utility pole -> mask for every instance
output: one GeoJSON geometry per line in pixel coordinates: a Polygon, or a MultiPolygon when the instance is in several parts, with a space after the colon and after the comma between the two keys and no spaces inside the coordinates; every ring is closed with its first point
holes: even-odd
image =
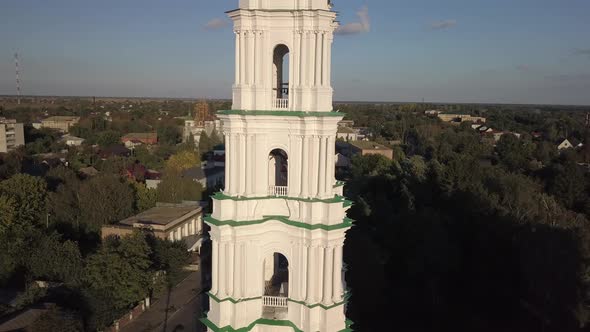
{"type": "Polygon", "coordinates": [[[14,55],[15,64],[16,74],[16,84],[17,100],[17,104],[20,105],[21,103],[21,88],[20,81],[19,62],[19,56],[17,51],[14,55]]]}

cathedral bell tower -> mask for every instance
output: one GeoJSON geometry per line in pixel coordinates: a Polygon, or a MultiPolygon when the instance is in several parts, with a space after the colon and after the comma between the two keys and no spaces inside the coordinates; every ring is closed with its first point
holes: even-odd
{"type": "Polygon", "coordinates": [[[329,332],[352,331],[345,317],[346,295],[345,291],[342,254],[346,233],[353,223],[345,214],[351,203],[342,196],[342,184],[335,180],[335,143],[338,123],[344,115],[332,110],[332,90],[330,82],[331,49],[336,22],[336,14],[327,0],[240,0],[238,9],[227,13],[234,23],[235,41],[235,78],[232,110],[217,112],[224,131],[226,152],[225,189],[213,196],[213,214],[204,220],[211,226],[212,254],[212,288],[209,294],[210,310],[203,320],[209,331],[281,331],[329,332]]]}

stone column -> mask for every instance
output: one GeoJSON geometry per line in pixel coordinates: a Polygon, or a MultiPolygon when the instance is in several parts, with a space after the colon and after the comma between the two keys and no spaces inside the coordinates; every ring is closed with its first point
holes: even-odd
{"type": "Polygon", "coordinates": [[[332,303],[333,289],[332,280],[333,282],[333,267],[334,249],[331,247],[327,247],[325,250],[325,259],[323,267],[324,267],[323,294],[323,303],[327,305],[332,303]]]}
{"type": "Polygon", "coordinates": [[[227,297],[227,286],[226,282],[227,268],[227,264],[226,243],[220,241],[218,245],[219,249],[219,253],[218,274],[217,273],[218,279],[218,294],[220,299],[227,297]]]}
{"type": "Polygon", "coordinates": [[[314,198],[318,195],[318,187],[319,165],[319,136],[313,136],[311,146],[310,162],[308,164],[312,172],[308,177],[310,192],[309,190],[309,195],[314,198]]]}
{"type": "Polygon", "coordinates": [[[300,67],[301,75],[301,85],[305,86],[309,86],[309,73],[308,75],[309,69],[309,57],[310,59],[308,48],[309,50],[309,31],[303,31],[302,39],[301,68],[300,67]]]}
{"type": "Polygon", "coordinates": [[[227,288],[227,292],[230,297],[234,297],[234,283],[236,278],[235,277],[235,246],[233,242],[229,242],[228,245],[227,255],[228,267],[227,280],[228,278],[227,288]]]}
{"type": "Polygon", "coordinates": [[[231,135],[231,147],[232,149],[230,157],[231,157],[231,176],[230,174],[231,194],[234,195],[238,195],[240,183],[239,185],[238,171],[240,166],[239,163],[239,156],[238,151],[239,147],[238,142],[238,136],[234,134],[235,135],[231,135]]]}
{"type": "Polygon", "coordinates": [[[245,62],[246,56],[246,31],[241,31],[239,32],[240,38],[240,56],[239,54],[240,62],[240,66],[239,64],[240,72],[240,84],[242,85],[246,83],[246,60],[245,62]]]}
{"type": "Polygon", "coordinates": [[[254,84],[255,58],[255,51],[254,47],[255,31],[251,31],[248,35],[248,76],[247,74],[248,83],[250,86],[254,84]]]}
{"type": "Polygon", "coordinates": [[[292,60],[294,64],[294,76],[292,80],[293,84],[294,87],[298,87],[300,84],[300,69],[301,47],[301,30],[300,32],[299,30],[295,32],[295,47],[292,53],[292,60]]]}
{"type": "Polygon", "coordinates": [[[306,288],[307,292],[306,301],[308,303],[313,303],[315,299],[314,292],[315,287],[316,289],[315,282],[314,277],[315,277],[314,273],[317,269],[317,254],[316,247],[311,246],[307,248],[308,250],[308,258],[307,275],[306,288]]]}
{"type": "Polygon", "coordinates": [[[238,85],[240,84],[240,31],[234,31],[235,35],[235,84],[238,85]]]}
{"type": "Polygon", "coordinates": [[[246,179],[247,175],[246,171],[249,167],[246,163],[246,135],[240,134],[238,137],[240,144],[240,149],[239,153],[240,157],[239,166],[240,177],[239,182],[240,183],[239,190],[239,195],[244,195],[246,192],[246,179]]]}
{"type": "Polygon", "coordinates": [[[315,76],[314,85],[317,86],[321,85],[322,62],[322,35],[321,31],[315,31],[315,40],[316,44],[315,55],[315,67],[314,65],[315,76]]]}
{"type": "Polygon", "coordinates": [[[327,155],[326,157],[327,159],[326,168],[327,166],[325,182],[326,180],[326,193],[331,196],[333,193],[333,187],[335,184],[335,137],[330,135],[327,139],[327,155]]]}
{"type": "Polygon", "coordinates": [[[251,151],[252,157],[251,155],[250,174],[250,180],[251,192],[249,192],[253,195],[256,195],[257,191],[256,185],[257,183],[256,171],[257,169],[257,160],[256,155],[257,157],[256,140],[256,135],[251,135],[251,139],[250,143],[251,147],[251,151]]]}
{"type": "MultiPolygon", "coordinates": [[[[252,164],[252,135],[247,135],[246,138],[247,142],[246,143],[246,163],[244,167],[246,171],[250,170],[255,167],[252,164]]],[[[252,193],[252,179],[251,174],[246,173],[246,178],[245,176],[246,186],[245,195],[249,197],[252,193]]]]}
{"type": "Polygon", "coordinates": [[[322,245],[322,246],[318,247],[316,255],[317,256],[318,264],[315,265],[315,271],[316,271],[315,275],[316,281],[315,279],[316,287],[314,293],[313,303],[318,303],[322,301],[322,298],[324,286],[324,271],[325,255],[326,247],[322,245]]]}
{"type": "Polygon", "coordinates": [[[230,136],[228,133],[224,133],[225,147],[225,167],[224,178],[225,176],[224,183],[224,193],[229,195],[230,191],[230,160],[229,155],[230,157],[230,151],[231,143],[230,136]]]}
{"type": "Polygon", "coordinates": [[[323,50],[322,73],[322,86],[327,87],[330,85],[330,81],[328,68],[328,64],[331,62],[329,50],[330,52],[330,46],[329,37],[327,31],[322,34],[323,38],[323,50]]]}
{"type": "Polygon", "coordinates": [[[343,294],[342,285],[342,257],[343,249],[341,245],[340,245],[335,248],[334,259],[333,283],[333,299],[334,303],[338,303],[342,301],[342,292],[343,294]]]}
{"type": "Polygon", "coordinates": [[[305,301],[306,297],[307,297],[308,279],[308,264],[309,246],[305,243],[304,242],[301,246],[301,282],[300,294],[299,295],[301,300],[305,301]]]}
{"type": "Polygon", "coordinates": [[[259,63],[258,65],[259,41],[259,31],[253,31],[253,36],[252,41],[253,49],[252,58],[253,66],[252,85],[256,85],[258,81],[258,71],[259,63]]]}
{"type": "Polygon", "coordinates": [[[220,275],[219,272],[218,268],[219,264],[219,244],[217,240],[216,239],[212,239],[212,261],[211,282],[212,284],[211,289],[211,293],[215,295],[218,291],[218,279],[220,275]]]}
{"type": "Polygon", "coordinates": [[[324,197],[326,194],[326,179],[327,175],[326,170],[327,170],[326,166],[327,154],[327,137],[322,137],[319,138],[320,147],[319,158],[320,165],[319,168],[320,174],[319,172],[319,176],[318,187],[319,185],[318,193],[320,197],[324,197]]]}
{"type": "Polygon", "coordinates": [[[303,140],[303,151],[301,160],[302,166],[302,185],[301,196],[305,198],[310,196],[309,189],[309,166],[310,154],[309,149],[310,141],[310,137],[305,137],[304,135],[303,140]]]}

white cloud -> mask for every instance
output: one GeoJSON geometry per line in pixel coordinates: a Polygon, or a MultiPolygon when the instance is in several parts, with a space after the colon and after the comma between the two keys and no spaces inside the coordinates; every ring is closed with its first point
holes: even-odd
{"type": "Polygon", "coordinates": [[[575,55],[581,55],[590,56],[590,48],[586,49],[575,49],[574,52],[575,55]]]}
{"type": "Polygon", "coordinates": [[[521,64],[516,66],[516,69],[523,72],[529,72],[531,70],[531,66],[527,64],[521,64]]]}
{"type": "Polygon", "coordinates": [[[205,24],[205,28],[209,30],[216,30],[224,28],[227,26],[228,26],[229,22],[225,19],[219,18],[213,18],[205,24]]]}
{"type": "Polygon", "coordinates": [[[451,20],[445,20],[433,22],[431,23],[430,28],[433,30],[442,30],[451,28],[456,26],[457,25],[457,21],[453,19],[449,19],[451,20]]]}
{"type": "Polygon", "coordinates": [[[368,6],[365,5],[358,10],[356,14],[358,16],[359,22],[354,22],[348,23],[341,26],[337,29],[335,33],[339,35],[351,35],[355,34],[366,33],[370,31],[370,20],[368,6]]]}

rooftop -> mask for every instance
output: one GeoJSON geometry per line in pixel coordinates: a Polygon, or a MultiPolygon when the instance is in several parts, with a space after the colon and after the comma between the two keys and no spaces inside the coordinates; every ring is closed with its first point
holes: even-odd
{"type": "Polygon", "coordinates": [[[15,124],[17,121],[14,119],[9,119],[1,117],[0,118],[0,124],[15,124]]]}
{"type": "Polygon", "coordinates": [[[182,217],[200,212],[202,208],[196,204],[194,205],[186,205],[178,206],[180,205],[168,206],[158,206],[141,213],[135,216],[122,220],[120,224],[131,226],[135,224],[156,225],[165,226],[172,223],[182,217]]]}
{"type": "Polygon", "coordinates": [[[128,140],[132,141],[137,140],[157,140],[158,135],[156,134],[158,133],[131,133],[124,135],[121,140],[128,140]]]}
{"type": "Polygon", "coordinates": [[[68,122],[75,121],[79,121],[80,117],[74,116],[54,116],[41,120],[44,121],[61,121],[68,122]]]}
{"type": "Polygon", "coordinates": [[[353,129],[349,127],[342,126],[338,126],[338,128],[337,132],[340,133],[350,133],[352,134],[357,132],[353,129]]]}
{"type": "Polygon", "coordinates": [[[355,142],[350,142],[350,144],[360,149],[365,150],[393,150],[390,148],[375,142],[371,141],[353,141],[355,142]]]}

